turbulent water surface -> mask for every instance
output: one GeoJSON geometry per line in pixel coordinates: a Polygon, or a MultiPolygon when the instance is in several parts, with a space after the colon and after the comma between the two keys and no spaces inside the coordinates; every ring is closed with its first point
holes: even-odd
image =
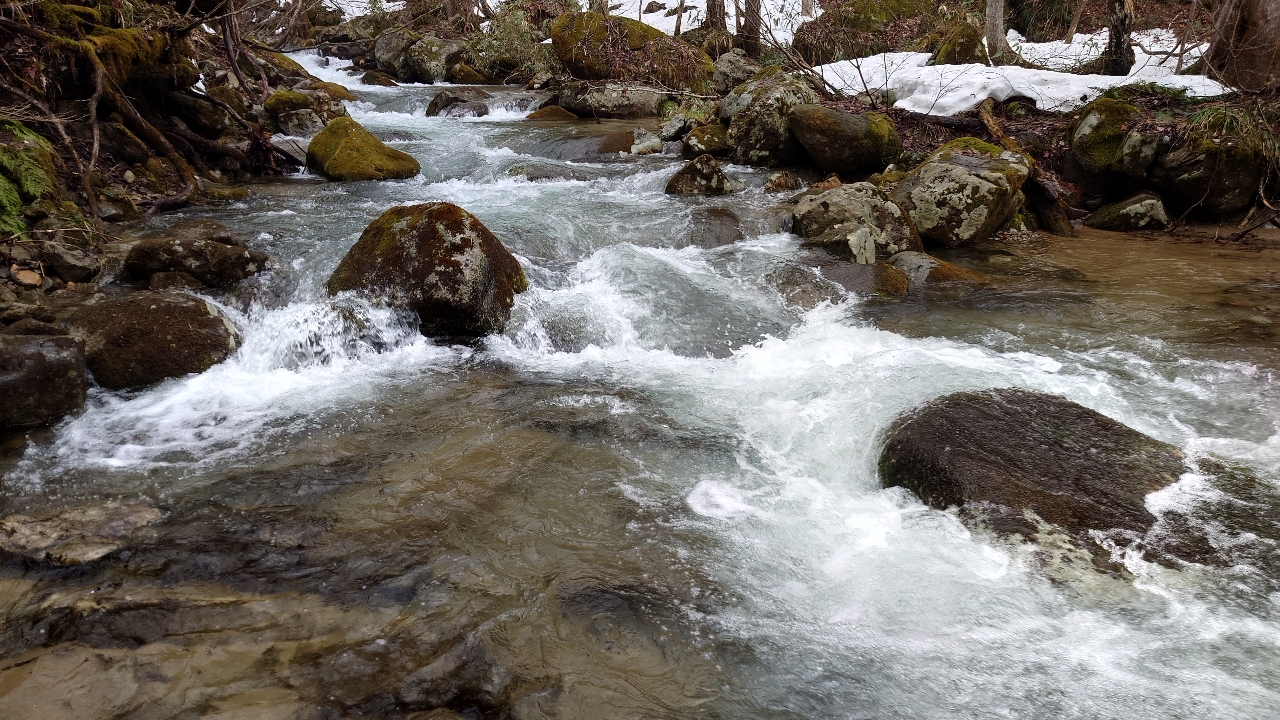
{"type": "MultiPolygon", "coordinates": [[[[114,499],[151,502],[165,514],[143,542],[82,569],[0,566],[3,717],[393,717],[444,706],[469,718],[1274,718],[1280,715],[1280,512],[1263,498],[1280,484],[1280,397],[1276,383],[1280,253],[1168,240],[1090,234],[1020,254],[971,252],[952,259],[992,275],[987,287],[887,304],[849,294],[804,263],[759,170],[731,168],[748,189],[729,198],[687,199],[663,195],[675,158],[580,159],[588,138],[631,124],[523,124],[518,92],[500,91],[487,118],[425,118],[433,87],[361,88],[351,115],[421,161],[424,173],[411,181],[332,184],[305,176],[254,186],[248,201],[148,220],[137,232],[210,216],[281,260],[281,268],[217,299],[239,320],[244,344],[230,360],[204,373],[133,393],[94,392],[84,414],[2,448],[0,516],[114,499]],[[1188,474],[1147,504],[1213,549],[1203,564],[1172,567],[1116,551],[1123,572],[1103,573],[1070,552],[985,535],[897,490],[881,489],[875,467],[883,432],[905,410],[952,391],[1008,386],[1058,393],[1188,451],[1188,474]],[[470,346],[440,345],[420,336],[413,317],[323,292],[323,281],[364,227],[389,206],[435,200],[453,201],[474,213],[519,257],[531,280],[505,333],[470,346]],[[1196,473],[1196,460],[1211,452],[1254,469],[1263,490],[1238,499],[1196,473]],[[729,207],[742,218],[745,241],[704,250],[696,234],[707,207],[729,207]],[[574,179],[526,180],[531,167],[544,177],[572,167],[574,179]]],[[[350,84],[352,78],[302,57],[316,72],[350,84]]]]}

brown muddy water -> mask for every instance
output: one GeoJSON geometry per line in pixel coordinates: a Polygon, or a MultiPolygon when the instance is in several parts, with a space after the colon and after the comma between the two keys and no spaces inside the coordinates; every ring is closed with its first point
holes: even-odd
{"type": "Polygon", "coordinates": [[[0,515],[49,516],[65,508],[106,508],[117,525],[154,507],[161,515],[100,559],[71,568],[10,558],[0,565],[0,717],[9,718],[978,718],[1275,718],[1280,712],[1280,392],[1280,236],[1237,247],[1201,236],[1143,237],[1085,231],[1073,239],[1030,239],[948,256],[990,277],[984,286],[942,289],[893,303],[857,297],[808,268],[758,170],[731,168],[749,187],[733,197],[695,201],[663,195],[675,158],[572,162],[583,137],[629,124],[527,126],[500,96],[486,119],[422,118],[432,88],[366,89],[351,113],[423,161],[422,178],[381,184],[323,184],[305,176],[256,186],[246,202],[151,219],[130,232],[211,216],[282,260],[279,270],[217,300],[237,317],[245,338],[237,355],[208,372],[132,393],[94,392],[84,414],[47,431],[6,439],[0,454],[0,515]],[[1003,386],[1059,393],[1188,451],[1187,475],[1147,501],[1161,519],[1152,533],[1194,549],[1200,563],[1159,563],[1116,550],[1120,573],[1103,574],[1063,553],[976,532],[899,490],[881,490],[875,470],[881,434],[902,411],[952,391],[1003,386]],[[419,336],[411,317],[321,292],[324,279],[368,222],[393,204],[449,199],[476,213],[520,258],[532,280],[504,334],[471,346],[441,346],[419,336]],[[706,250],[698,238],[707,207],[727,207],[741,217],[744,241],[706,250]],[[1257,477],[1223,486],[1196,471],[1209,454],[1233,461],[1257,477]]]}

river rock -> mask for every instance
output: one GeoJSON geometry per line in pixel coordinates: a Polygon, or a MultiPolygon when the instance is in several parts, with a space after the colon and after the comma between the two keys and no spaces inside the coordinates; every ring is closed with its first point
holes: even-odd
{"type": "Polygon", "coordinates": [[[11,515],[0,520],[0,551],[20,556],[32,561],[74,566],[97,560],[119,549],[138,537],[143,529],[161,518],[161,513],[157,508],[140,503],[110,501],[98,505],[73,507],[39,518],[22,515],[11,515]]]}
{"type": "Polygon", "coordinates": [[[744,239],[740,218],[731,209],[716,207],[700,207],[693,210],[692,218],[691,241],[704,249],[710,249],[739,242],[744,239]]]}
{"type": "Polygon", "coordinates": [[[987,280],[982,274],[939,259],[923,252],[916,251],[900,252],[889,259],[888,263],[903,272],[908,280],[910,289],[917,290],[930,285],[954,283],[966,283],[976,285],[984,284],[987,280]]]}
{"type": "Polygon", "coordinates": [[[725,157],[730,151],[727,128],[723,125],[718,123],[695,128],[685,136],[682,148],[682,154],[687,159],[693,159],[702,155],[710,155],[714,157],[725,157]]]}
{"type": "Polygon", "coordinates": [[[26,317],[0,329],[0,335],[31,336],[63,336],[68,335],[67,330],[61,326],[39,320],[32,317],[26,317]]]}
{"type": "Polygon", "coordinates": [[[549,105],[533,112],[526,116],[525,120],[536,121],[575,121],[579,119],[577,115],[557,105],[549,105]]]}
{"type": "Polygon", "coordinates": [[[556,18],[549,29],[555,54],[573,77],[585,80],[617,79],[635,82],[656,82],[665,87],[698,93],[709,93],[713,90],[712,78],[715,67],[710,58],[699,49],[669,36],[656,28],[636,20],[617,16],[606,17],[596,13],[566,13],[556,18]]]}
{"type": "Polygon", "coordinates": [[[819,97],[807,83],[786,73],[779,66],[771,66],[734,90],[721,102],[719,112],[723,120],[728,112],[730,120],[727,141],[731,149],[730,156],[737,163],[764,166],[776,166],[794,161],[803,156],[801,147],[789,129],[788,120],[791,110],[797,106],[817,103],[819,97]]]}
{"type": "Polygon", "coordinates": [[[150,280],[156,273],[185,272],[209,287],[228,288],[265,269],[268,258],[266,254],[248,248],[223,226],[209,219],[180,225],[165,233],[143,239],[131,248],[125,260],[124,269],[129,276],[141,280],[150,280]]]}
{"type": "Polygon", "coordinates": [[[303,138],[312,137],[322,131],[325,126],[324,120],[311,109],[302,109],[281,114],[276,117],[277,124],[283,134],[290,136],[303,138]]]}
{"type": "Polygon", "coordinates": [[[566,83],[560,87],[558,105],[582,118],[621,118],[656,117],[661,114],[661,105],[670,98],[669,91],[646,86],[616,82],[593,82],[582,81],[566,83]]]}
{"type": "Polygon", "coordinates": [[[665,142],[670,141],[679,141],[687,134],[690,129],[690,121],[682,114],[677,114],[662,124],[657,134],[660,139],[665,142]]]}
{"type": "Polygon", "coordinates": [[[416,159],[404,152],[388,147],[355,121],[346,116],[335,119],[319,134],[310,143],[307,150],[307,168],[332,180],[342,181],[400,179],[413,177],[420,172],[420,165],[416,159]]]}
{"type": "Polygon", "coordinates": [[[433,97],[426,110],[426,115],[430,117],[443,115],[446,110],[454,105],[481,101],[492,98],[492,94],[477,88],[451,88],[440,91],[433,97]]]}
{"type": "Polygon", "coordinates": [[[1157,159],[1151,171],[1151,182],[1171,205],[1184,209],[1193,209],[1199,214],[1215,218],[1241,213],[1252,204],[1267,166],[1263,154],[1257,149],[1229,135],[1220,135],[1204,130],[1192,130],[1177,145],[1157,159]]]}
{"type": "Polygon", "coordinates": [[[800,178],[790,171],[783,170],[770,174],[764,186],[764,191],[771,194],[773,193],[797,191],[804,188],[804,183],[800,178]]]}
{"type": "Polygon", "coordinates": [[[394,27],[379,34],[374,43],[373,52],[379,70],[403,81],[411,81],[415,79],[406,51],[421,39],[419,35],[405,28],[399,27],[394,27]]]}
{"type": "MultiPolygon", "coordinates": [[[[459,63],[467,48],[460,42],[453,40],[443,40],[432,35],[423,37],[407,49],[403,58],[410,71],[411,79],[426,83],[433,83],[443,82],[449,79],[450,68],[459,63]]],[[[478,73],[471,69],[472,74],[479,77],[478,73]]],[[[480,83],[485,80],[481,76],[480,83]]]]}
{"type": "Polygon", "coordinates": [[[963,246],[987,240],[1011,221],[1023,205],[1024,197],[1021,188],[1030,173],[1030,164],[1024,156],[972,138],[963,138],[946,144],[898,183],[890,195],[894,202],[908,213],[925,242],[947,247],[963,246]]]}
{"type": "Polygon", "coordinates": [[[872,112],[853,114],[814,104],[793,107],[788,118],[788,126],[812,159],[825,173],[854,174],[881,170],[902,152],[902,143],[893,121],[883,114],[872,112]]]}
{"type": "Polygon", "coordinates": [[[899,419],[888,431],[878,466],[883,484],[908,488],[933,508],[944,508],[979,502],[1034,512],[1041,518],[1073,533],[1117,529],[1143,533],[1155,520],[1145,505],[1145,496],[1176,481],[1184,471],[1181,451],[1067,399],[1014,388],[953,394],[931,402],[899,419]]]}
{"type": "Polygon", "coordinates": [[[23,323],[39,322],[32,320],[24,320],[7,327],[5,334],[0,334],[0,402],[0,429],[33,427],[55,422],[67,414],[78,411],[85,403],[87,386],[83,343],[73,338],[43,335],[9,334],[10,330],[23,323]]]}
{"type": "Polygon", "coordinates": [[[688,163],[669,179],[664,192],[670,195],[723,195],[730,192],[730,182],[717,161],[710,155],[702,155],[688,163]]]}
{"type": "Polygon", "coordinates": [[[98,273],[100,269],[99,262],[91,255],[77,248],[59,243],[47,243],[43,249],[43,260],[47,268],[51,270],[59,277],[68,282],[87,282],[93,279],[98,273]]]}
{"type": "Polygon", "coordinates": [[[1105,173],[1112,170],[1129,129],[1127,125],[1141,115],[1135,106],[1109,98],[1100,98],[1087,105],[1079,111],[1079,120],[1070,131],[1070,148],[1073,155],[1082,168],[1093,173],[1105,173]]]}
{"type": "Polygon", "coordinates": [[[462,85],[478,85],[487,84],[491,81],[475,69],[466,63],[457,62],[450,66],[447,72],[447,80],[451,83],[462,85]]]}
{"type": "Polygon", "coordinates": [[[329,278],[327,288],[331,295],[344,291],[359,291],[375,296],[391,305],[411,309],[420,316],[422,333],[429,336],[481,336],[501,331],[509,318],[515,295],[527,289],[527,279],[519,263],[503,245],[476,217],[450,202],[393,207],[369,225],[329,278]]]}
{"type": "Polygon", "coordinates": [[[876,186],[865,182],[839,186],[816,195],[806,195],[799,200],[793,213],[793,229],[796,234],[809,239],[803,244],[812,247],[821,247],[842,256],[851,256],[858,264],[872,264],[879,260],[886,260],[900,252],[923,250],[922,242],[909,217],[876,186]]]}
{"type": "Polygon", "coordinates": [[[741,48],[735,48],[719,56],[714,64],[713,84],[716,93],[720,95],[726,95],[738,86],[755,76],[762,69],[760,64],[749,58],[741,48]]]}
{"type": "Polygon", "coordinates": [[[397,87],[398,85],[394,78],[385,73],[371,70],[364,73],[360,79],[361,84],[374,86],[389,87],[397,87]]]}
{"type": "Polygon", "coordinates": [[[1143,193],[1128,199],[1107,205],[1095,211],[1084,220],[1085,225],[1099,229],[1124,232],[1142,230],[1155,230],[1167,227],[1170,222],[1161,198],[1153,193],[1143,193]]]}
{"type": "Polygon", "coordinates": [[[144,291],[80,308],[69,320],[73,333],[85,340],[86,365],[98,384],[109,389],[124,389],[144,387],[168,378],[202,372],[230,356],[239,343],[239,336],[230,318],[209,301],[179,293],[144,291]]]}

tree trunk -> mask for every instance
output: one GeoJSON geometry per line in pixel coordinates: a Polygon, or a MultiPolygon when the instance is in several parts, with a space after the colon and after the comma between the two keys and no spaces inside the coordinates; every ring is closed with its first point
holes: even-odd
{"type": "Polygon", "coordinates": [[[591,11],[606,16],[609,14],[609,0],[591,0],[590,5],[591,11]]]}
{"type": "Polygon", "coordinates": [[[1225,0],[1214,13],[1211,45],[1206,57],[1208,68],[1226,83],[1247,91],[1280,91],[1280,4],[1274,0],[1225,0]]]}
{"type": "Polygon", "coordinates": [[[814,17],[814,4],[813,0],[801,0],[801,15],[805,17],[814,17]]]}
{"type": "Polygon", "coordinates": [[[727,30],[726,10],[724,0],[707,0],[706,9],[707,17],[706,19],[707,27],[720,30],[727,30]]]}
{"type": "Polygon", "coordinates": [[[985,32],[988,54],[993,66],[999,66],[1016,62],[1017,56],[1008,43],[1005,28],[1005,0],[986,0],[985,32]]]}
{"type": "Polygon", "coordinates": [[[744,17],[741,28],[744,49],[749,56],[758,57],[760,53],[762,19],[761,10],[761,0],[745,0],[745,6],[744,17]]]}
{"type": "Polygon", "coordinates": [[[1131,44],[1131,33],[1134,16],[1133,0],[1109,0],[1111,21],[1109,31],[1108,45],[1103,55],[1103,74],[1118,76],[1128,75],[1135,62],[1135,54],[1131,44]]]}
{"type": "Polygon", "coordinates": [[[1070,44],[1073,40],[1078,28],[1081,17],[1086,5],[1086,0],[1077,0],[1070,24],[1064,39],[1064,43],[1070,44]]]}
{"type": "Polygon", "coordinates": [[[673,37],[678,38],[681,34],[682,21],[685,10],[685,0],[680,0],[677,10],[675,28],[674,26],[673,37]]]}

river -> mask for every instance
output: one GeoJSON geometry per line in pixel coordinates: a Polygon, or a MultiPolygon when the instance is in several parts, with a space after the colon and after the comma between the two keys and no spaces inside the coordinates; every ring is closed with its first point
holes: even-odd
{"type": "Polygon", "coordinates": [[[582,138],[635,126],[628,122],[525,124],[516,91],[498,89],[484,118],[424,118],[434,87],[370,88],[310,55],[297,56],[315,73],[353,87],[352,117],[420,160],[423,175],[408,181],[336,184],[303,175],[252,185],[249,200],[147,219],[134,232],[210,216],[281,261],[281,268],[215,298],[236,318],[244,337],[236,355],[207,372],[127,394],[94,390],[84,414],[0,447],[0,516],[112,499],[141,500],[165,512],[146,542],[79,569],[0,565],[0,617],[4,617],[3,717],[405,717],[411,710],[445,706],[467,717],[558,718],[1274,718],[1280,715],[1280,505],[1233,498],[1194,470],[1209,452],[1250,467],[1268,490],[1280,490],[1280,241],[1240,248],[1209,241],[1087,232],[1021,253],[971,251],[947,257],[990,275],[990,284],[890,302],[849,295],[806,264],[760,169],[730,168],[747,189],[725,198],[676,198],[662,192],[678,158],[581,159],[582,138]],[[986,534],[898,489],[882,490],[875,470],[883,431],[905,410],[949,392],[1007,385],[1060,394],[1187,451],[1188,474],[1147,501],[1167,532],[1190,532],[1212,546],[1217,562],[1175,567],[1117,551],[1120,572],[1103,573],[1067,549],[986,534]],[[323,292],[323,282],[366,225],[391,205],[449,200],[476,214],[519,258],[531,281],[504,333],[467,346],[437,344],[419,335],[413,317],[323,292]],[[744,241],[707,249],[695,237],[706,207],[728,207],[741,218],[744,241]],[[529,168],[580,179],[527,180],[529,168]]]}

